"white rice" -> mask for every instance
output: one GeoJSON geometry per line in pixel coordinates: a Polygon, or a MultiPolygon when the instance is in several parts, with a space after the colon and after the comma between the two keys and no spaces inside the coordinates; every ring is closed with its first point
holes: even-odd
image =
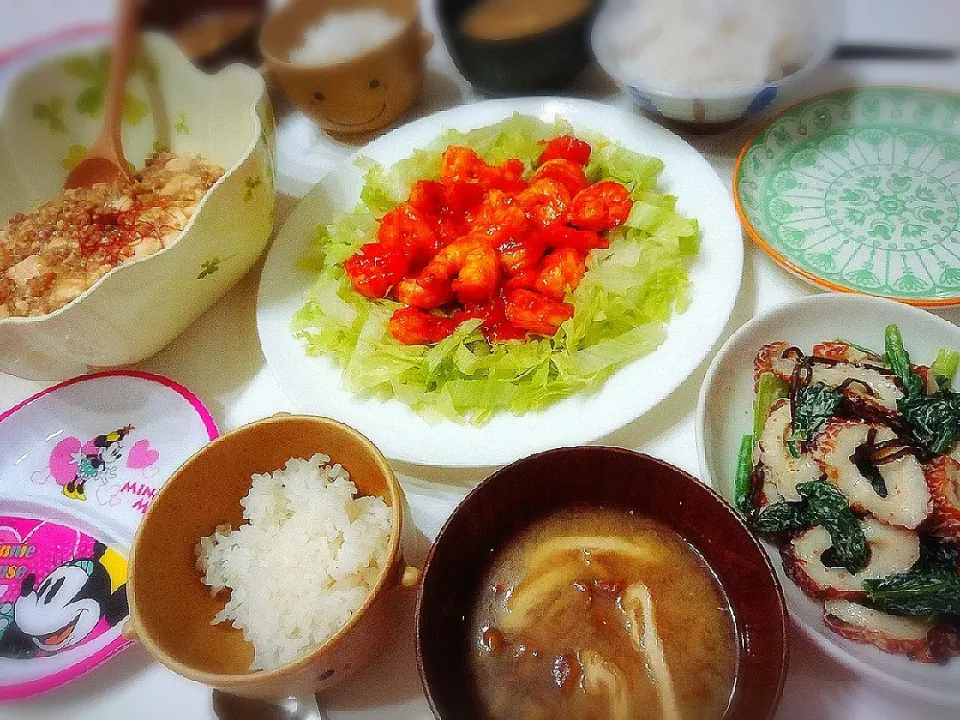
{"type": "Polygon", "coordinates": [[[229,588],[231,597],[212,623],[231,621],[253,645],[256,653],[251,669],[272,669],[299,658],[318,647],[340,630],[368,599],[386,562],[391,525],[391,510],[380,496],[355,497],[358,491],[345,469],[318,453],[308,460],[290,459],[282,470],[253,477],[250,491],[242,501],[244,524],[232,531],[229,526],[218,527],[214,535],[201,539],[196,548],[198,565],[213,593],[229,588]]]}
{"type": "Polygon", "coordinates": [[[641,81],[652,89],[683,94],[693,94],[720,90],[749,91],[762,87],[766,82],[778,80],[791,68],[802,66],[812,53],[810,16],[815,5],[808,0],[621,0],[614,24],[610,24],[609,42],[625,78],[641,81]]]}
{"type": "Polygon", "coordinates": [[[334,11],[325,15],[319,22],[307,28],[302,43],[290,53],[290,62],[299,64],[324,65],[345,61],[359,56],[384,44],[400,34],[406,23],[378,8],[368,8],[345,11],[334,11]]]}

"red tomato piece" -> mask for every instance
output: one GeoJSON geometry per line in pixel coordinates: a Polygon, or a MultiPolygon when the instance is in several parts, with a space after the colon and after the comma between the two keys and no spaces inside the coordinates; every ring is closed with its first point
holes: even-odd
{"type": "Polygon", "coordinates": [[[550,178],[562,184],[568,191],[572,197],[590,185],[582,167],[568,160],[558,158],[556,159],[548,160],[537,168],[530,181],[534,182],[542,178],[550,178]]]}
{"type": "Polygon", "coordinates": [[[392,336],[400,342],[407,345],[428,344],[434,344],[444,339],[453,333],[457,324],[452,318],[436,315],[416,308],[409,307],[396,310],[389,320],[388,326],[392,336]]]}
{"type": "Polygon", "coordinates": [[[627,188],[615,181],[601,181],[578,193],[573,200],[569,216],[569,223],[580,229],[600,232],[621,225],[629,216],[633,204],[627,188]]]}
{"type": "Polygon", "coordinates": [[[538,159],[537,165],[541,165],[552,159],[564,159],[584,167],[590,162],[591,148],[589,144],[571,135],[564,135],[555,138],[546,143],[546,147],[538,159]]]}
{"type": "Polygon", "coordinates": [[[389,249],[380,243],[367,243],[356,253],[344,262],[344,270],[353,287],[364,296],[373,299],[386,297],[394,285],[400,281],[409,269],[409,259],[401,250],[389,249]]]}

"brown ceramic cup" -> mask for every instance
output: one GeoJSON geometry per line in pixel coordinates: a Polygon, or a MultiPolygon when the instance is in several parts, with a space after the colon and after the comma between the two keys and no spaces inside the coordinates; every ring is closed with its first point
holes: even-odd
{"type": "Polygon", "coordinates": [[[470,644],[468,621],[481,581],[494,553],[535,520],[564,508],[594,505],[631,510],[664,523],[696,548],[716,576],[730,604],[737,638],[736,676],[725,720],[769,720],[776,713],[788,665],[787,616],[783,596],[774,570],[763,548],[731,507],[718,494],[688,474],[660,460],[625,449],[593,446],[557,449],[522,459],[500,470],[482,482],[460,504],[443,527],[426,561],[417,610],[417,651],[419,671],[432,712],[439,720],[479,720],[486,716],[476,700],[468,660],[470,644]]]}
{"type": "Polygon", "coordinates": [[[404,30],[384,44],[354,58],[326,65],[297,64],[289,61],[290,53],[302,43],[305,30],[318,22],[329,12],[358,9],[357,0],[293,0],[268,18],[261,32],[260,47],[267,78],[280,86],[298,108],[314,120],[326,131],[335,135],[353,135],[373,132],[387,127],[403,114],[415,99],[422,84],[424,57],[432,45],[434,37],[422,28],[416,0],[369,0],[358,7],[380,8],[405,22],[404,30]]]}
{"type": "MultiPolygon", "coordinates": [[[[400,547],[403,518],[403,494],[393,472],[378,449],[357,431],[330,419],[310,416],[278,415],[240,428],[210,443],[183,464],[155,497],[138,530],[129,559],[127,591],[131,615],[123,634],[139,640],[149,653],[166,666],[184,677],[235,695],[265,699],[307,695],[327,689],[363,667],[391,641],[394,607],[400,588],[416,584],[418,573],[404,564],[400,547]],[[249,491],[252,475],[281,469],[291,457],[308,458],[320,451],[346,468],[361,495],[380,495],[393,510],[387,562],[371,596],[345,627],[318,649],[275,670],[250,671],[254,649],[230,623],[210,624],[224,604],[224,598],[211,596],[196,565],[195,547],[201,538],[212,534],[218,525],[240,526],[243,517],[240,501],[249,491]]],[[[302,595],[309,597],[310,588],[301,588],[302,595]]]]}

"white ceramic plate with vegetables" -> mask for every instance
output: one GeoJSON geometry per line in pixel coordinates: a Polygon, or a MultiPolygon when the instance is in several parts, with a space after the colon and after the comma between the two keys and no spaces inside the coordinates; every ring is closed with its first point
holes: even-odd
{"type": "Polygon", "coordinates": [[[743,325],[725,344],[711,364],[701,390],[697,414],[698,448],[702,477],[750,517],[752,526],[764,534],[794,619],[824,650],[857,670],[895,683],[900,690],[940,703],[960,704],[960,658],[949,659],[958,633],[947,617],[960,607],[960,580],[955,549],[960,517],[957,436],[960,397],[950,390],[960,348],[960,327],[927,312],[881,298],[830,294],[811,296],[777,307],[743,325]]]}
{"type": "Polygon", "coordinates": [[[677,136],[647,120],[588,101],[540,98],[484,102],[439,113],[398,129],[369,144],[356,156],[379,162],[386,174],[365,186],[364,170],[351,161],[324,178],[293,212],[270,251],[262,274],[257,312],[259,333],[266,360],[286,392],[302,411],[333,416],[361,430],[390,458],[431,465],[460,466],[500,465],[540,450],[595,440],[637,418],[667,396],[706,358],[725,326],[739,288],[744,251],[741,233],[728,191],[704,157],[677,136]],[[327,258],[357,252],[350,244],[372,240],[380,216],[407,193],[411,181],[431,177],[439,165],[438,146],[476,142],[476,150],[498,164],[510,157],[536,158],[536,142],[517,138],[528,126],[514,124],[512,134],[481,132],[448,140],[450,130],[465,133],[505,121],[517,113],[551,124],[561,119],[595,143],[594,156],[603,154],[603,173],[618,163],[620,176],[655,184],[645,196],[635,195],[635,218],[653,223],[625,254],[612,246],[604,263],[591,266],[570,300],[578,311],[555,337],[592,336],[590,344],[557,349],[562,340],[537,337],[524,346],[512,342],[504,363],[489,362],[492,350],[474,337],[453,336],[421,352],[387,338],[384,331],[397,303],[382,300],[378,309],[350,288],[342,269],[327,263],[327,258]],[[305,271],[301,263],[320,227],[320,267],[305,271]],[[613,288],[634,296],[630,303],[593,304],[613,288]],[[484,418],[481,424],[455,418],[461,401],[484,418]],[[437,401],[423,396],[451,378],[449,395],[437,401]],[[550,377],[547,386],[512,385],[541,373],[550,377]],[[683,241],[691,219],[699,222],[691,251],[683,241]],[[690,299],[684,313],[669,310],[680,297],[690,299]],[[629,152],[624,164],[612,159],[620,147],[629,152]],[[641,274],[637,281],[620,272],[625,266],[641,274]],[[306,353],[303,330],[310,334],[313,354],[306,353]],[[637,160],[635,152],[660,159],[664,169],[648,158],[637,160]],[[398,174],[389,169],[414,154],[398,174]],[[674,272],[687,275],[679,293],[674,272]],[[382,315],[379,324],[368,322],[376,311],[382,315]],[[644,320],[630,314],[643,307],[644,320]],[[301,337],[291,328],[297,318],[301,337]]]}

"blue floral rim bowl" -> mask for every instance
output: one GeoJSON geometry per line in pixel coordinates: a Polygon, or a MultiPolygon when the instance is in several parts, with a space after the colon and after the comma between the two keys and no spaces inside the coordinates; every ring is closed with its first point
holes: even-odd
{"type": "Polygon", "coordinates": [[[788,96],[832,54],[837,45],[843,24],[842,9],[834,0],[812,0],[811,7],[815,19],[812,26],[813,38],[813,51],[806,63],[778,80],[749,91],[730,89],[692,95],[660,89],[660,83],[625,75],[608,39],[613,26],[622,20],[623,0],[614,0],[603,7],[593,27],[591,37],[592,48],[599,64],[630,96],[640,109],[658,119],[682,125],[687,129],[706,131],[727,129],[769,108],[778,100],[788,96]]]}

